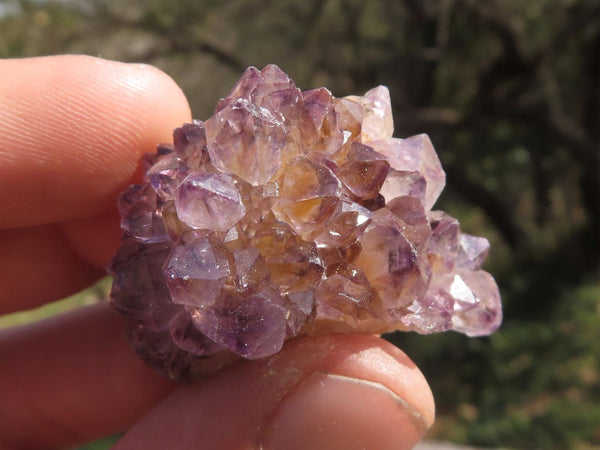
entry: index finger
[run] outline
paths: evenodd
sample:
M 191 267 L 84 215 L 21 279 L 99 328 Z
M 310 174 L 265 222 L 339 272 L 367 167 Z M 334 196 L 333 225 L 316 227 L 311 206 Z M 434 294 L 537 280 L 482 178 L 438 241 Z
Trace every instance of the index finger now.
M 116 195 L 130 182 L 142 153 L 152 151 L 158 142 L 170 141 L 172 130 L 190 119 L 189 107 L 182 92 L 168 76 L 151 66 L 118 63 L 85 56 L 65 55 L 60 56 L 0 61 L 0 202 L 2 206 L 0 229 L 47 224 L 99 214 L 113 206 Z
M 172 129 L 191 120 L 189 107 L 184 95 L 172 79 L 158 69 L 145 65 L 118 63 L 85 56 L 60 56 L 0 61 L 0 206 L 0 246 L 3 250 L 0 260 L 0 286 L 4 292 L 0 313 L 29 308 L 66 296 L 84 287 L 100 276 L 118 242 L 119 229 L 114 210 L 118 193 L 132 182 L 142 154 L 154 150 L 157 143 L 171 140 Z

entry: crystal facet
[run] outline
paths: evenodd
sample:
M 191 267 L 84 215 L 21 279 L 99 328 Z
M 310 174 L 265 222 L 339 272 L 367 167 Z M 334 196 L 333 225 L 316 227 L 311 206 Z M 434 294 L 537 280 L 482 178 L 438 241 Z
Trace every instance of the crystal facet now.
M 385 333 L 396 329 L 426 333 L 454 330 L 473 336 L 489 334 L 500 325 L 502 314 L 498 289 L 492 277 L 480 269 L 490 247 L 487 239 L 463 234 L 457 220 L 442 211 L 430 211 L 445 185 L 445 174 L 429 138 L 423 134 L 404 139 L 394 138 L 389 90 L 381 85 L 362 96 L 336 98 L 325 88 L 301 92 L 284 72 L 272 65 L 260 70 L 249 67 L 207 122 L 194 121 L 174 130 L 173 145 L 160 144 L 157 153 L 143 156 L 145 183 L 127 188 L 118 201 L 124 239 L 108 270 L 114 278 L 111 299 L 115 308 L 132 319 L 131 342 L 145 362 L 176 379 L 192 379 L 202 356 L 234 354 L 251 360 L 276 354 L 287 339 L 300 335 L 339 332 Z

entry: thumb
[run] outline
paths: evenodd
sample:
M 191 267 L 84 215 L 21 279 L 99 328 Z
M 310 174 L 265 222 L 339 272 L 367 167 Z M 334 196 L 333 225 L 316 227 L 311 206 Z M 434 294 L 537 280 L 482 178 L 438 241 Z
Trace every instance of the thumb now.
M 434 409 L 432 394 L 421 372 L 404 353 L 382 339 L 366 335 L 339 335 L 301 339 L 291 342 L 278 354 L 266 360 L 240 362 L 198 384 L 181 387 L 162 402 L 130 430 L 114 448 L 118 450 L 139 449 L 190 449 L 194 448 L 227 449 L 410 449 L 419 441 L 433 421 Z

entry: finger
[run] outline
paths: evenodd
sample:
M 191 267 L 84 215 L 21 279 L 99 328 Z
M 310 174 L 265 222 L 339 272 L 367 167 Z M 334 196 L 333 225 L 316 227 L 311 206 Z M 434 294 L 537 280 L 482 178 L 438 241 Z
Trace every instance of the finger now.
M 7 60 L 0 61 L 0 202 L 3 206 L 0 221 L 1 229 L 46 224 L 95 215 L 113 207 L 116 196 L 131 180 L 143 152 L 153 151 L 158 142 L 170 141 L 172 130 L 190 119 L 189 107 L 182 92 L 168 76 L 152 66 L 118 63 L 85 56 L 64 55 L 51 57 Z
M 32 308 L 46 301 L 63 298 L 91 284 L 102 275 L 102 271 L 87 264 L 72 250 L 61 231 L 56 227 L 44 226 L 42 227 L 31 227 L 14 230 L 0 230 L 0 246 L 2 253 L 0 260 L 0 283 L 3 293 L 0 303 L 0 314 Z
M 30 309 L 46 302 L 66 297 L 88 286 L 104 275 L 104 268 L 119 245 L 120 235 L 116 210 L 97 217 L 77 220 L 62 225 L 30 227 L 11 230 L 0 230 L 0 246 L 2 253 L 0 260 L 0 283 L 3 293 L 0 303 L 0 315 L 17 310 Z M 88 255 L 95 255 L 93 259 L 85 259 L 76 249 L 86 249 Z
M 118 193 L 132 181 L 141 154 L 153 150 L 157 142 L 170 141 L 173 128 L 190 120 L 189 107 L 181 91 L 167 75 L 150 66 L 124 64 L 82 56 L 59 56 L 53 57 L 0 61 L 0 201 L 3 205 L 0 217 L 0 242 L 3 252 L 0 281 L 4 294 L 0 306 L 0 313 L 24 309 L 71 294 L 99 276 L 117 247 L 119 238 L 118 220 L 114 210 Z M 15 230 L 14 227 L 30 227 L 26 230 Z
M 182 388 L 135 427 L 121 444 L 125 448 L 186 448 L 185 439 L 197 440 L 201 435 L 206 448 L 244 448 L 236 443 L 261 440 L 265 448 L 277 448 L 280 441 L 295 433 L 308 434 L 316 428 L 333 433 L 339 429 L 356 431 L 337 436 L 321 435 L 338 441 L 343 438 L 369 443 L 378 436 L 391 439 L 366 448 L 386 448 L 387 443 L 414 442 L 433 419 L 433 403 L 429 389 L 421 374 L 405 355 L 385 341 L 369 336 L 339 336 L 292 341 L 270 360 L 245 362 L 195 386 Z M 172 384 L 153 373 L 136 358 L 126 342 L 124 320 L 104 303 L 33 325 L 0 332 L 0 416 L 0 448 L 63 448 L 126 429 L 173 388 Z M 168 433 L 163 437 L 172 441 L 169 447 L 159 440 L 154 447 L 143 440 L 158 438 L 151 429 L 162 422 Z M 235 427 L 236 435 L 230 436 L 229 427 Z M 363 425 L 347 425 L 358 421 Z M 180 419 L 168 418 L 172 414 Z
M 191 448 L 230 449 L 235 448 L 290 449 L 409 449 L 417 443 L 433 421 L 434 409 L 431 392 L 422 375 L 408 357 L 390 344 L 375 337 L 364 335 L 338 335 L 326 337 L 300 339 L 285 346 L 280 353 L 265 361 L 244 361 L 197 385 L 181 387 L 162 402 L 137 424 L 116 446 L 116 450 L 138 449 Z
M 0 332 L 0 438 L 0 448 L 54 449 L 68 447 L 127 429 L 175 386 L 156 374 L 136 358 L 126 339 L 126 325 L 124 319 L 106 304 L 99 304 L 36 324 Z

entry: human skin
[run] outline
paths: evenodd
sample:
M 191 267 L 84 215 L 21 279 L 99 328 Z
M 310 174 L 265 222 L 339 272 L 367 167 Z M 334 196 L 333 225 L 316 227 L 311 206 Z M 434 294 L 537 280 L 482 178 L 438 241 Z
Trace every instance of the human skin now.
M 136 358 L 127 343 L 125 320 L 104 302 L 40 322 L 0 331 L 0 449 L 48 449 L 68 447 L 121 431 L 127 431 L 115 449 L 272 449 L 363 449 L 413 448 L 434 420 L 434 405 L 431 392 L 421 372 L 403 352 L 380 338 L 368 335 L 337 335 L 293 340 L 271 358 L 255 361 L 242 360 L 193 385 L 178 386 L 154 373 Z M 170 142 L 173 128 L 192 120 L 189 106 L 180 88 L 165 74 L 152 66 L 118 63 L 85 56 L 57 56 L 0 61 L 0 293 L 0 314 L 32 308 L 77 292 L 100 278 L 118 246 L 120 234 L 115 206 L 118 193 L 139 178 L 139 159 L 143 153 L 153 151 L 157 142 Z

